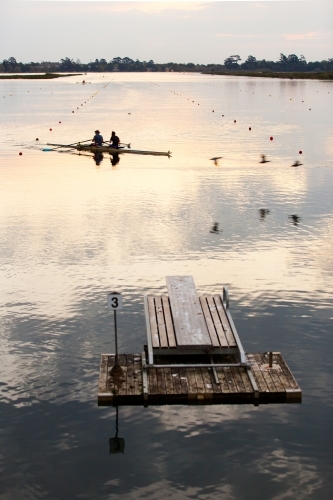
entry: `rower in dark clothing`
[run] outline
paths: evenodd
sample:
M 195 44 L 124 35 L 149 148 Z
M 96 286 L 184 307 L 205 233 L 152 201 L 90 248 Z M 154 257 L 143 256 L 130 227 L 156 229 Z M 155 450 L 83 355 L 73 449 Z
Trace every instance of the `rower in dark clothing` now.
M 116 149 L 118 149 L 119 148 L 120 140 L 119 138 L 113 130 L 111 135 L 110 142 L 110 147 Z
M 102 146 L 103 142 L 103 136 L 101 135 L 99 130 L 95 130 L 95 135 L 92 140 L 92 145 L 97 146 Z

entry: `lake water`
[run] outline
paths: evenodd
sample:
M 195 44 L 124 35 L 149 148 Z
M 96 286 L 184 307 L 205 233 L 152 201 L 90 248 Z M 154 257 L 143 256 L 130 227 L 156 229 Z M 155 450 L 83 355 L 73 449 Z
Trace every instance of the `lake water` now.
M 126 74 L 114 73 L 36 81 L 0 81 L 1 134 L 0 171 L 1 346 L 0 383 L 1 430 L 0 467 L 0 500 L 64 499 L 235 500 L 331 499 L 333 494 L 332 356 L 333 228 L 333 82 L 223 77 L 191 74 Z M 250 352 L 281 351 L 303 391 L 302 405 L 166 407 L 119 407 L 119 436 L 125 439 L 125 454 L 110 455 L 108 440 L 115 435 L 115 408 L 96 406 L 100 354 L 114 351 L 112 314 L 106 309 L 106 293 L 115 289 L 124 295 L 124 309 L 118 317 L 120 353 L 140 352 L 146 342 L 143 294 L 165 292 L 165 275 L 192 274 L 199 292 L 220 292 L 225 284 L 229 289 L 232 315 L 245 349 Z M 47 142 L 67 144 L 91 138 L 97 127 L 107 140 L 112 129 L 134 148 L 172 151 L 172 157 L 123 155 L 115 167 L 107 156 L 96 162 L 92 156 L 40 151 Z M 209 233 L 214 222 L 219 222 L 220 234 Z M 260 154 L 265 154 L 270 163 L 260 164 Z M 304 165 L 290 168 L 297 158 Z M 217 165 L 209 158 L 222 156 Z M 78 84 L 84 77 L 89 84 Z

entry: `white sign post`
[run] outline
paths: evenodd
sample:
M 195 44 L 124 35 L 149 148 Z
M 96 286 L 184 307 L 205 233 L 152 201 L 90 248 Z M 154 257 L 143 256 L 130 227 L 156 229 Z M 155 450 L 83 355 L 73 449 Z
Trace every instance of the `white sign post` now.
M 117 321 L 116 314 L 117 310 L 122 310 L 123 306 L 122 296 L 120 293 L 116 292 L 112 292 L 107 295 L 107 303 L 108 309 L 112 310 L 114 311 L 114 315 L 115 337 L 115 367 L 119 367 L 118 358 L 118 352 L 117 331 Z

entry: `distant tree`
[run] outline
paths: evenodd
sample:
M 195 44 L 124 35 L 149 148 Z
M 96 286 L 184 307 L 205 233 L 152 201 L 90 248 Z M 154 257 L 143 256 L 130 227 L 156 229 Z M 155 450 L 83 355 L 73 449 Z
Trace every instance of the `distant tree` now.
M 72 72 L 70 71 L 75 71 L 75 65 L 74 60 L 67 57 L 65 58 L 60 60 L 60 64 L 59 69 L 62 71 L 67 71 Z M 30 63 L 33 64 L 35 63 Z
M 280 55 L 279 62 L 283 64 L 286 64 L 288 60 L 287 56 L 286 56 L 282 53 L 280 53 Z
M 239 55 L 232 55 L 225 59 L 224 61 L 224 65 L 228 68 L 236 68 L 238 67 L 238 63 L 241 59 Z
M 245 69 L 255 69 L 257 66 L 257 59 L 253 56 L 251 55 L 250 54 L 242 65 L 241 63 L 241 67 Z

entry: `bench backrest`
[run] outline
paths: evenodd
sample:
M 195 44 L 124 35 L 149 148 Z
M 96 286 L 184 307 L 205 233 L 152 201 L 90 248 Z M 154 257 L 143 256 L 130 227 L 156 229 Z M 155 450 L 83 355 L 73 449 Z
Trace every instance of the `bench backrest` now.
M 179 347 L 212 346 L 212 342 L 207 328 L 199 298 L 195 286 L 194 281 L 192 276 L 167 276 L 166 279 L 171 309 L 172 313 L 177 344 Z

